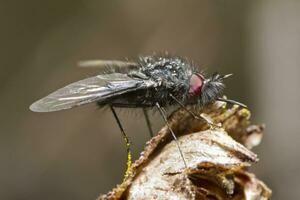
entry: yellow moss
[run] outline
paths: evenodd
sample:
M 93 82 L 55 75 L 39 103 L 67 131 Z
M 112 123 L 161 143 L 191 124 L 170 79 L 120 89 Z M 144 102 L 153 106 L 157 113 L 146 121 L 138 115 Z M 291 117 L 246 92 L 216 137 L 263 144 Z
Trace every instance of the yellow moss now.
M 247 108 L 242 108 L 240 111 L 241 115 L 248 118 L 249 116 L 250 118 L 251 113 L 250 112 Z

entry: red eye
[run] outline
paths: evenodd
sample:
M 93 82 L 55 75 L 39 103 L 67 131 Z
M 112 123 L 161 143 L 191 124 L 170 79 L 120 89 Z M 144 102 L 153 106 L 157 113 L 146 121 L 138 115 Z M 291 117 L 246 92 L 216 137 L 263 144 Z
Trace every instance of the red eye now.
M 199 94 L 201 91 L 203 85 L 204 77 L 200 74 L 193 74 L 190 79 L 189 87 L 189 91 L 188 94 L 192 96 L 195 95 Z

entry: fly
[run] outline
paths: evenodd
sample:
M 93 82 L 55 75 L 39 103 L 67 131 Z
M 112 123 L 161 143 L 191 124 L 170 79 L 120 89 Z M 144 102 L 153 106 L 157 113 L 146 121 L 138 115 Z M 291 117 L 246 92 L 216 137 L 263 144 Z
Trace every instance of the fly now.
M 35 112 L 50 112 L 73 108 L 79 106 L 90 103 L 96 102 L 100 107 L 109 106 L 114 116 L 124 138 L 126 143 L 127 157 L 127 169 L 125 174 L 125 178 L 131 174 L 131 156 L 130 141 L 125 131 L 115 110 L 116 107 L 142 108 L 144 113 L 147 124 L 151 137 L 153 133 L 147 111 L 147 108 L 156 107 L 169 129 L 177 145 L 185 167 L 187 167 L 184 156 L 177 141 L 176 136 L 169 125 L 167 119 L 167 115 L 164 108 L 176 104 L 188 111 L 195 118 L 204 120 L 211 125 L 215 124 L 203 115 L 198 116 L 184 107 L 189 104 L 195 104 L 200 106 L 204 106 L 217 100 L 246 107 L 245 105 L 235 101 L 222 98 L 222 92 L 225 86 L 223 80 L 232 75 L 221 75 L 215 72 L 211 77 L 206 77 L 202 72 L 198 71 L 196 66 L 184 58 L 176 56 L 170 56 L 166 55 L 159 55 L 141 56 L 135 61 L 109 61 L 99 60 L 83 61 L 79 64 L 84 67 L 98 67 L 103 68 L 107 67 L 110 71 L 72 83 L 64 87 L 33 103 L 29 108 Z

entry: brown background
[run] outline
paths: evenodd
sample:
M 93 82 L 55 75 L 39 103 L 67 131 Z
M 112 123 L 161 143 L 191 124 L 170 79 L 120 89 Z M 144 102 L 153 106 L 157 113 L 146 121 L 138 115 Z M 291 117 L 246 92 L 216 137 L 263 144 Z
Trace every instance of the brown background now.
M 238 0 L 150 1 L 133 0 L 128 1 L 66 0 L 55 1 L 51 0 L 40 1 L 36 0 L 13 1 L 0 1 L 0 58 L 0 132 L 0 199 L 18 200 L 23 199 L 95 199 L 99 193 L 104 193 L 121 181 L 125 162 L 125 152 L 119 131 L 110 113 L 98 111 L 94 104 L 62 112 L 43 114 L 31 113 L 27 107 L 35 100 L 68 83 L 96 74 L 98 70 L 76 69 L 76 62 L 83 59 L 117 59 L 130 58 L 155 51 L 166 51 L 188 57 L 211 72 L 216 70 L 222 73 L 235 73 L 234 77 L 227 81 L 226 93 L 229 97 L 248 104 L 252 111 L 252 120 L 256 123 L 266 122 L 267 128 L 262 145 L 255 149 L 261 160 L 251 169 L 274 190 L 274 199 L 298 199 L 300 192 L 299 171 L 300 121 L 299 113 L 300 37 L 300 1 L 296 0 L 242 1 Z M 127 131 L 133 141 L 135 156 L 138 155 L 148 137 L 144 120 L 137 114 L 125 111 L 120 115 Z M 156 130 L 163 124 L 159 115 L 156 114 L 152 117 Z

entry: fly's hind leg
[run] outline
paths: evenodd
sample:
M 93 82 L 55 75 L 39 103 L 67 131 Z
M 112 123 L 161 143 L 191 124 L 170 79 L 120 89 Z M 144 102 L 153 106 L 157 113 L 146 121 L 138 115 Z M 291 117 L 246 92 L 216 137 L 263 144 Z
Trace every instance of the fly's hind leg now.
M 127 154 L 127 158 L 126 169 L 124 177 L 124 181 L 125 180 L 132 174 L 131 168 L 132 162 L 132 155 L 130 146 L 130 142 L 129 138 L 125 132 L 118 117 L 114 108 L 111 104 L 110 107 L 110 108 L 114 116 L 119 127 L 122 134 L 122 136 L 125 142 Z
M 141 108 L 143 109 L 143 113 L 145 117 L 146 122 L 149 132 L 151 138 L 154 136 L 151 124 L 148 113 L 146 109 L 147 108 Z
M 193 118 L 201 120 L 203 120 L 212 128 L 220 128 L 223 126 L 219 123 L 220 124 L 215 124 L 211 118 L 203 113 L 199 115 L 196 114 L 186 108 L 185 105 L 181 102 L 175 97 L 171 94 L 170 93 L 170 97 L 177 103 L 185 110 L 190 114 L 191 114 Z

